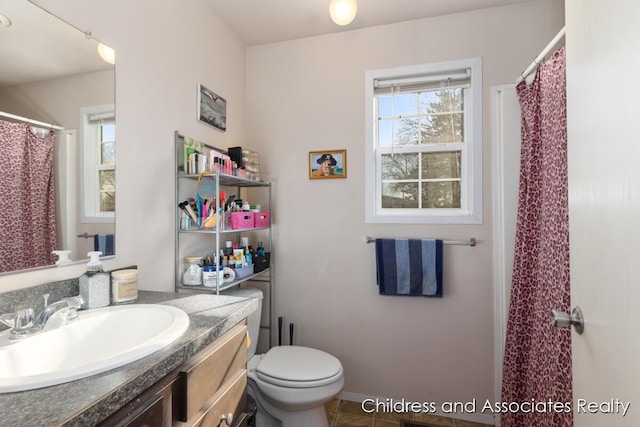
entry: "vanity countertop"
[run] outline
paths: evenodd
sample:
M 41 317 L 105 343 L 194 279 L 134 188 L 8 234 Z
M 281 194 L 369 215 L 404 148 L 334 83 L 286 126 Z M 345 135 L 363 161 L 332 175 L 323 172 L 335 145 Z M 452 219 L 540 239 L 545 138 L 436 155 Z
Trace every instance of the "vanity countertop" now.
M 258 308 L 258 299 L 206 294 L 184 294 L 144 291 L 140 291 L 137 303 L 150 304 L 164 304 L 177 307 L 185 311 L 190 317 L 190 325 L 186 332 L 172 344 L 148 356 L 118 368 L 82 379 L 54 386 L 27 391 L 0 394 L 0 425 L 16 427 L 25 426 L 87 426 L 94 425 L 107 417 L 162 378 L 180 366 L 196 353 L 202 349 Z M 114 331 L 114 333 L 126 333 L 126 331 Z

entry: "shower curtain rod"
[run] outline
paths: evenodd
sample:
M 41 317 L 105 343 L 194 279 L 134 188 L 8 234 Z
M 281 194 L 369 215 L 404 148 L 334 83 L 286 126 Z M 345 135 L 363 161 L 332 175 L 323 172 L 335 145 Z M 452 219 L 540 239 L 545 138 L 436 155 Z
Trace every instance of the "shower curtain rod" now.
M 565 27 L 563 27 L 547 46 L 543 50 L 516 80 L 516 85 L 522 81 L 542 62 L 546 56 L 565 35 Z
M 64 127 L 31 119 L 4 112 L 0 111 L 0 116 L 20 121 L 37 126 L 44 127 L 54 130 L 64 130 Z

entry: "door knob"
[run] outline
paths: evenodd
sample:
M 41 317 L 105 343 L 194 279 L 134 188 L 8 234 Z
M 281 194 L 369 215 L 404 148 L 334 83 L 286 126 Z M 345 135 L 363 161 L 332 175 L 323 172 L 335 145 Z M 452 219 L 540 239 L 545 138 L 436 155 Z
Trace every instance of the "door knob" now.
M 561 311 L 554 310 L 550 310 L 551 322 L 554 327 L 563 327 L 567 328 L 573 325 L 575 330 L 578 334 L 582 334 L 584 330 L 584 318 L 582 312 L 580 308 L 576 306 L 572 310 L 571 315 Z

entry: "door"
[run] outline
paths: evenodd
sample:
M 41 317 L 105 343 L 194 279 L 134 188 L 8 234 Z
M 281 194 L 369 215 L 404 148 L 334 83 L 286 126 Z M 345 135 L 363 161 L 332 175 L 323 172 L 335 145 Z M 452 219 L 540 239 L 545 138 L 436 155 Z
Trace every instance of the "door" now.
M 608 0 L 566 0 L 567 94 L 570 246 L 572 305 L 581 307 L 586 321 L 583 335 L 572 332 L 573 391 L 575 426 L 640 426 L 640 311 L 637 307 L 640 300 L 640 77 L 638 72 L 640 61 L 640 2 L 636 0 L 617 0 L 614 8 Z

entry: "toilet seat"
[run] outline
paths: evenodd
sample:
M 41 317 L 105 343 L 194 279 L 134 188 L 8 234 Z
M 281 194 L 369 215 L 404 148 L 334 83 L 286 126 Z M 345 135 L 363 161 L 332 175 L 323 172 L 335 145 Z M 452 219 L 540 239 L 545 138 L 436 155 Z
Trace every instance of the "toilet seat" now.
M 343 374 L 343 369 L 339 360 L 330 354 L 316 349 L 298 346 L 279 346 L 271 349 L 260 358 L 255 368 L 257 376 L 260 380 L 273 385 L 290 388 L 304 388 L 321 387 L 332 383 L 340 379 Z

